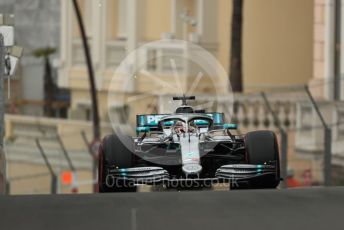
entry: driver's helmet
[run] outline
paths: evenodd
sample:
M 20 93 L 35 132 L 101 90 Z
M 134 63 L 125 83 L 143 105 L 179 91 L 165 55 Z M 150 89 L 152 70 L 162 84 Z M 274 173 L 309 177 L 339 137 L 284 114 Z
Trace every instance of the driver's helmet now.
M 184 123 L 181 121 L 177 121 L 174 126 L 174 130 L 178 133 L 185 132 Z
M 176 127 L 183 127 L 184 126 L 182 121 L 177 121 L 175 124 Z
M 194 121 L 193 119 L 189 124 L 189 132 L 195 132 L 197 130 L 197 126 Z

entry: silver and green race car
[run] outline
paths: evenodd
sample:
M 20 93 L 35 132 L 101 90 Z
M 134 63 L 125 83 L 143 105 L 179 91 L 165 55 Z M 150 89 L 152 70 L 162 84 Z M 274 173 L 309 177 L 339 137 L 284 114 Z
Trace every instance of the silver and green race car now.
M 194 96 L 184 97 L 173 97 L 174 100 L 182 100 L 182 105 L 178 107 L 174 114 L 153 114 L 137 115 L 137 126 L 136 130 L 137 136 L 133 137 L 126 136 L 116 133 L 105 137 L 99 149 L 99 158 L 98 181 L 99 192 L 113 192 L 136 191 L 136 187 L 141 184 L 156 185 L 162 185 L 166 188 L 183 189 L 208 188 L 215 183 L 229 183 L 231 189 L 258 188 L 276 188 L 280 180 L 279 153 L 276 136 L 273 132 L 264 130 L 249 132 L 244 135 L 233 134 L 233 129 L 237 128 L 236 124 L 224 123 L 224 113 L 197 111 L 187 104 L 187 100 L 195 100 Z

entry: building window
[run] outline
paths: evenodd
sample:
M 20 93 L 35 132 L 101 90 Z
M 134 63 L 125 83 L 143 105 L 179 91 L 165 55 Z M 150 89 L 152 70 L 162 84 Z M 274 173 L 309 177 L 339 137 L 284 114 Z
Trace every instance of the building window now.
M 82 65 L 85 63 L 85 59 L 84 52 L 81 39 L 80 29 L 76 18 L 75 15 L 72 15 L 73 34 L 72 41 L 72 62 L 74 66 Z M 87 38 L 89 47 L 92 48 L 91 44 L 92 36 L 92 0 L 78 0 L 79 6 L 83 19 Z
M 127 22 L 126 18 L 127 4 L 126 0 L 108 0 L 108 9 L 107 13 L 108 29 L 107 28 L 108 33 L 107 36 L 108 40 L 122 40 L 126 39 L 127 35 Z
M 119 123 L 122 124 L 126 124 L 128 122 L 129 116 L 129 107 L 128 105 L 124 105 L 120 106 L 121 105 L 117 106 L 113 106 L 110 110 L 109 117 L 110 115 L 110 121 L 114 121 Z

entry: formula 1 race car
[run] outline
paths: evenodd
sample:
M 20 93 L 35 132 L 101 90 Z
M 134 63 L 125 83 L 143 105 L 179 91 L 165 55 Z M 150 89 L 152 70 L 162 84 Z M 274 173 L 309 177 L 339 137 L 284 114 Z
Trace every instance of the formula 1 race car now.
M 99 192 L 113 192 L 136 191 L 136 186 L 140 184 L 157 185 L 162 185 L 166 188 L 189 189 L 209 187 L 214 183 L 228 183 L 231 189 L 254 188 L 276 188 L 280 180 L 279 153 L 276 136 L 272 131 L 257 131 L 249 132 L 244 135 L 232 134 L 232 129 L 237 129 L 237 124 L 224 124 L 224 113 L 209 113 L 204 111 L 196 111 L 187 104 L 187 100 L 195 100 L 195 96 L 173 97 L 173 100 L 182 100 L 182 105 L 176 109 L 175 114 L 159 114 L 137 115 L 137 137 L 120 136 L 116 134 L 109 135 L 104 138 L 99 149 L 99 163 L 98 180 Z

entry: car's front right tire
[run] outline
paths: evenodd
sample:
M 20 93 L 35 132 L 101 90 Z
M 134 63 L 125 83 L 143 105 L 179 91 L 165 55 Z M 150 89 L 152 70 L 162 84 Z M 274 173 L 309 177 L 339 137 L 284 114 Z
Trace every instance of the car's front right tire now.
M 128 146 L 123 143 L 117 134 L 112 134 L 107 136 L 103 139 L 102 143 L 99 149 L 99 155 L 98 178 L 98 190 L 100 193 L 113 192 L 136 192 L 136 186 L 127 183 L 123 183 L 123 181 L 116 180 L 116 178 L 109 176 L 107 172 L 110 167 L 123 168 L 128 168 L 132 167 L 132 161 L 133 155 L 131 147 L 132 147 L 130 138 L 127 139 L 128 143 Z M 126 136 L 122 138 L 127 138 Z

